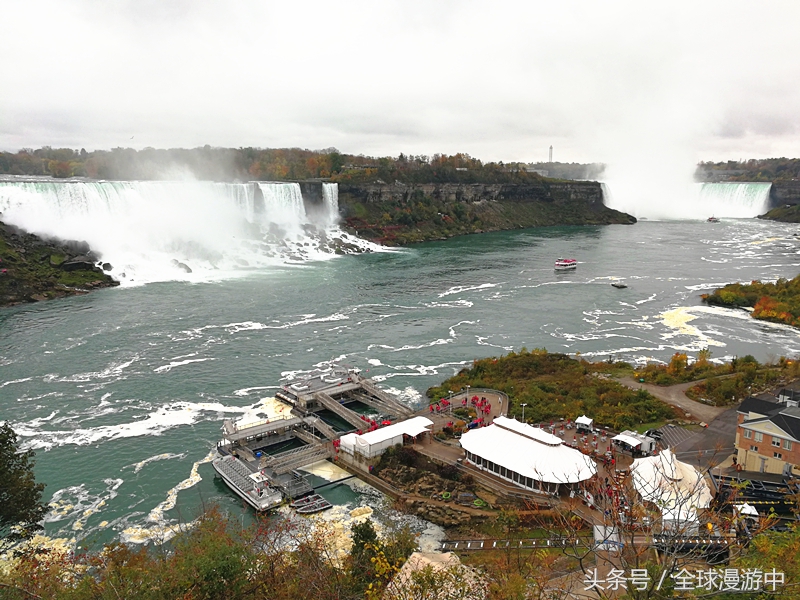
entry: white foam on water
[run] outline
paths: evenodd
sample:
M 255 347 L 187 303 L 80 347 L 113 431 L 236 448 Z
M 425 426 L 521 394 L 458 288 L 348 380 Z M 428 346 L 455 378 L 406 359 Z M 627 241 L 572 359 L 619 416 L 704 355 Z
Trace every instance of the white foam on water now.
M 410 386 L 401 389 L 393 387 L 388 387 L 384 390 L 396 397 L 404 404 L 412 408 L 421 404 L 424 396 L 417 389 Z
M 470 286 L 458 286 L 452 287 L 446 291 L 437 295 L 440 298 L 450 295 L 462 293 L 464 292 L 478 290 L 492 288 L 496 287 L 502 284 L 485 283 L 480 285 Z
M 463 320 L 465 321 L 460 321 L 454 325 L 450 326 L 449 331 L 451 338 L 456 338 L 459 334 L 456 333 L 455 329 L 462 325 L 476 325 L 481 321 L 477 320 L 475 321 L 471 321 Z
M 16 432 L 22 438 L 31 438 L 25 440 L 23 445 L 27 448 L 48 450 L 52 448 L 69 445 L 84 446 L 112 440 L 159 435 L 171 429 L 196 423 L 201 417 L 203 413 L 210 412 L 217 414 L 221 412 L 241 412 L 245 409 L 225 406 L 219 403 L 206 403 L 174 402 L 162 406 L 147 414 L 144 418 L 126 423 L 90 428 L 81 427 L 72 430 L 52 431 L 40 429 L 41 424 L 28 421 L 15 425 Z
M 233 395 L 238 396 L 246 396 L 253 392 L 256 392 L 273 389 L 275 389 L 279 386 L 260 386 L 258 387 L 242 388 L 233 392 Z
M 421 303 L 423 306 L 433 308 L 469 308 L 475 305 L 473 302 L 466 300 L 455 300 L 447 302 L 438 302 L 434 301 Z
M 0 383 L 0 389 L 1 389 L 9 385 L 11 385 L 25 382 L 30 381 L 34 378 L 31 377 L 26 377 L 28 378 L 23 378 L 14 380 L 10 380 L 5 382 Z
M 156 368 L 152 370 L 157 373 L 162 373 L 171 371 L 173 368 L 193 363 L 203 362 L 217 360 L 213 358 L 200 358 L 198 359 L 188 359 L 181 361 L 175 361 L 171 362 L 167 365 Z
M 123 479 L 115 478 L 103 480 L 107 487 L 103 492 L 96 494 L 88 491 L 83 484 L 58 490 L 54 494 L 48 506 L 49 510 L 44 519 L 44 523 L 55 523 L 63 521 L 70 521 L 72 531 L 81 531 L 85 528 L 88 518 L 102 509 L 107 503 L 118 495 L 118 489 L 123 484 Z
M 148 464 L 154 462 L 176 458 L 184 458 L 186 455 L 186 453 L 179 454 L 167 453 L 163 453 L 158 455 L 153 456 L 128 466 L 132 466 L 134 470 L 134 473 L 137 473 Z
M 203 458 L 193 463 L 189 476 L 168 491 L 166 499 L 153 508 L 147 516 L 146 521 L 150 525 L 134 525 L 126 527 L 121 533 L 120 538 L 124 543 L 144 544 L 149 543 L 162 544 L 169 540 L 177 534 L 193 527 L 196 522 L 184 523 L 170 523 L 166 520 L 165 513 L 175 507 L 178 493 L 194 486 L 202 480 L 199 471 L 199 466 L 212 461 L 217 455 L 217 451 L 215 447 Z

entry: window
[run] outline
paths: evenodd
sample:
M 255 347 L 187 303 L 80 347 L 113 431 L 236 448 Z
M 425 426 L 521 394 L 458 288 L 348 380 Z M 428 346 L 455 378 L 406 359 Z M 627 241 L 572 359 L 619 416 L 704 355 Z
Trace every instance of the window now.
M 752 437 L 752 431 L 748 429 L 745 429 L 744 432 L 744 438 L 749 439 L 753 438 Z
M 784 440 L 783 443 L 783 448 L 787 450 L 792 450 L 792 441 L 788 440 Z
M 758 452 L 758 447 L 753 445 L 751 445 L 750 448 L 751 451 Z
M 780 459 L 782 459 L 782 454 L 778 452 L 774 452 L 773 454 L 773 458 Z
M 755 432 L 755 436 L 754 438 L 755 442 L 759 442 L 763 441 L 763 433 L 759 432 Z
M 773 436 L 772 439 L 772 446 L 777 447 L 779 448 L 781 445 L 781 439 Z

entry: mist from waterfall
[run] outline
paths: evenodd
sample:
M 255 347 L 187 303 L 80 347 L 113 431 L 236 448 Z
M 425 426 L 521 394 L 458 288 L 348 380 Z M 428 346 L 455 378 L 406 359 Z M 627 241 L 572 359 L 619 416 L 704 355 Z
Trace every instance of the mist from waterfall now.
M 23 181 L 0 181 L 0 220 L 39 235 L 66 240 L 86 241 L 103 262 L 111 266 L 109 273 L 123 284 L 138 284 L 156 281 L 177 280 L 202 281 L 241 276 L 255 270 L 316 260 L 326 260 L 342 252 L 377 248 L 339 229 L 335 184 L 324 184 L 324 210 L 307 214 L 299 183 L 222 183 L 191 181 L 169 182 L 140 181 L 132 182 L 27 180 Z
M 661 220 L 706 219 L 712 216 L 728 218 L 753 218 L 768 211 L 771 183 L 739 182 L 709 183 L 684 183 L 666 182 L 657 179 L 647 182 L 610 181 L 603 184 L 604 199 L 607 206 L 630 214 L 640 219 Z

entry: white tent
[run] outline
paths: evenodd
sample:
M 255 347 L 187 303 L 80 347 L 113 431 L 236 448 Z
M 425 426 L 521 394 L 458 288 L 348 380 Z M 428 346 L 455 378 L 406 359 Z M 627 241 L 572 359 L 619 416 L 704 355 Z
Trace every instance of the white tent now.
M 517 483 L 521 483 L 520 477 L 553 484 L 574 483 L 588 479 L 596 474 L 596 466 L 592 459 L 578 451 L 564 444 L 560 438 L 543 430 L 500 415 L 487 427 L 471 430 L 461 436 L 461 445 L 468 453 L 468 459 L 480 468 L 490 470 Z
M 340 438 L 340 449 L 349 454 L 357 453 L 368 458 L 379 456 L 388 448 L 395 445 L 402 444 L 404 435 L 415 437 L 420 434 L 427 431 L 429 426 L 434 425 L 431 420 L 422 416 L 418 416 L 360 435 L 353 433 L 345 435 Z
M 662 512 L 663 521 L 697 522 L 696 510 L 708 507 L 713 497 L 709 487 L 702 474 L 689 464 L 678 461 L 673 452 L 668 449 L 655 456 L 637 459 L 633 461 L 630 471 L 634 487 L 644 500 L 655 503 Z
M 636 448 L 642 445 L 642 440 L 638 438 L 631 434 L 634 432 L 627 432 L 627 431 L 619 434 L 612 438 L 612 441 L 616 441 L 621 442 L 633 448 Z
M 593 419 L 592 419 L 585 415 L 576 418 L 575 423 L 578 429 L 587 429 L 592 432 L 593 428 Z

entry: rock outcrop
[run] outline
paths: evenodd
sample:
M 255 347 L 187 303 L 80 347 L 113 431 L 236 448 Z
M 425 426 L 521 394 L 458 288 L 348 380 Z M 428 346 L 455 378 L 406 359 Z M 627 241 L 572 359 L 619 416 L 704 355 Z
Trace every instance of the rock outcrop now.
M 117 282 L 107 275 L 97 265 L 98 257 L 93 254 L 85 242 L 46 240 L 0 221 L 0 306 L 5 306 L 85 293 L 93 289 L 116 286 Z
M 565 182 L 544 180 L 533 184 L 451 184 L 447 183 L 413 184 L 395 183 L 339 184 L 339 205 L 347 227 L 361 237 L 391 245 L 446 238 L 457 235 L 542 226 L 571 225 L 630 224 L 637 222 L 635 218 L 604 206 L 601 183 L 574 181 Z

